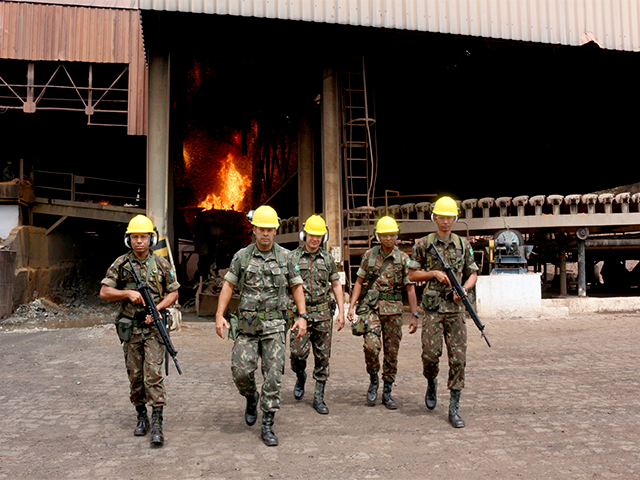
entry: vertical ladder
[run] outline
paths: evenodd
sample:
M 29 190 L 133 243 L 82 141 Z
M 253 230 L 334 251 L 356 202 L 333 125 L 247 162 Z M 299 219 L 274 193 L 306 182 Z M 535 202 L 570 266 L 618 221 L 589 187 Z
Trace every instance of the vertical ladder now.
M 365 60 L 363 56 L 348 56 L 342 76 L 341 112 L 342 116 L 342 154 L 346 203 L 345 249 L 346 271 L 349 284 L 353 286 L 362 254 L 371 247 L 372 233 L 371 226 L 374 212 L 373 199 L 377 168 L 377 148 L 375 132 L 375 116 L 373 108 L 373 97 L 367 87 Z

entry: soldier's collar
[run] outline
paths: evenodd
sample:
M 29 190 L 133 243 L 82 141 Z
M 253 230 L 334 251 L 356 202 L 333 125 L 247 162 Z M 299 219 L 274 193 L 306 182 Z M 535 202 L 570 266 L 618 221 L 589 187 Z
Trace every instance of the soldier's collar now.
M 267 258 L 274 252 L 274 248 L 273 247 L 269 250 L 265 251 L 263 251 L 257 248 L 254 251 L 254 255 L 259 255 L 266 259 Z
M 144 258 L 139 258 L 132 252 L 130 252 L 129 257 L 130 260 L 133 260 L 141 264 L 144 264 L 148 262 L 152 255 L 152 251 L 149 251 L 147 256 Z

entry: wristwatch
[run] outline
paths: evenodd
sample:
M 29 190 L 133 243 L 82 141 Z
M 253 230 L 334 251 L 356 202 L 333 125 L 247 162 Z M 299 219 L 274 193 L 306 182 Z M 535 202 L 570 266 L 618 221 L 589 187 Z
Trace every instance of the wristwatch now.
M 304 318 L 307 322 L 309 319 L 309 315 L 307 313 L 303 313 L 298 316 L 302 318 Z
M 419 319 L 420 318 L 420 314 L 417 312 L 413 313 L 412 312 L 412 316 Z

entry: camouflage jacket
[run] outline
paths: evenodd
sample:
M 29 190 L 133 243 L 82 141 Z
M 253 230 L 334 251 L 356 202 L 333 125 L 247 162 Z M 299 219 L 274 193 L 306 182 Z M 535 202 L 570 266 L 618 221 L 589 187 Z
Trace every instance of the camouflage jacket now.
M 141 281 L 149 285 L 153 299 L 156 304 L 168 293 L 175 291 L 180 287 L 172 267 L 168 260 L 153 253 L 141 261 L 130 252 L 117 258 L 109 268 L 101 284 L 122 290 L 137 290 L 133 277 L 122 267 L 131 268 L 127 262 L 131 261 Z M 139 320 L 143 319 L 145 315 L 145 308 L 141 305 L 135 305 L 128 300 L 124 300 L 121 305 L 120 315 Z
M 332 282 L 339 279 L 339 276 L 336 264 L 333 258 L 325 249 L 320 248 L 317 252 L 313 253 L 308 252 L 303 244 L 291 253 L 297 261 L 300 271 L 300 275 L 303 281 L 303 285 L 307 310 L 312 321 L 323 321 L 331 319 L 331 314 L 327 303 L 331 301 Z
M 479 270 L 474 260 L 473 249 L 463 238 L 452 233 L 450 237 L 443 239 L 434 234 L 421 238 L 415 243 L 410 265 L 411 270 L 443 270 L 436 257 L 426 251 L 432 241 L 440 253 L 444 261 L 453 267 L 457 277 L 463 284 L 462 279 Z M 424 309 L 446 313 L 460 312 L 465 309 L 461 302 L 454 302 L 452 296 L 452 288 L 435 280 L 430 280 L 425 286 L 422 298 L 422 305 Z
M 361 265 L 357 272 L 357 276 L 363 278 L 363 290 L 368 289 L 379 291 L 380 295 L 377 306 L 379 315 L 393 315 L 402 313 L 402 289 L 413 282 L 409 281 L 408 273 L 410 258 L 395 245 L 393 252 L 387 255 L 377 246 L 365 252 L 362 258 Z M 393 257 L 380 275 L 379 273 L 383 263 L 389 256 Z M 372 278 L 374 279 L 369 288 L 368 283 Z
M 281 314 L 289 308 L 289 292 L 291 287 L 302 284 L 298 266 L 292 256 L 290 251 L 275 243 L 272 249 L 267 252 L 261 252 L 254 243 L 237 252 L 232 259 L 229 270 L 225 276 L 225 280 L 238 287 L 241 292 L 238 309 L 243 316 L 249 316 L 259 313 L 266 313 Z M 277 323 L 284 323 L 284 318 L 277 318 Z M 246 265 L 243 278 L 243 264 Z

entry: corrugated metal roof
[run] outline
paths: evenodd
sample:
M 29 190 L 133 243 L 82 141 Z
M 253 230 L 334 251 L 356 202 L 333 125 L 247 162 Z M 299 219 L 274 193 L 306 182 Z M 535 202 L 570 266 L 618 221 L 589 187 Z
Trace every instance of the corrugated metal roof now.
M 129 65 L 129 109 L 128 130 L 129 134 L 141 135 L 146 134 L 146 111 L 147 73 L 144 57 L 144 51 L 139 10 L 95 8 L 0 1 L 0 59 L 10 59 L 36 61 L 72 61 L 94 63 L 116 63 Z
M 139 0 L 140 9 L 257 17 L 279 19 L 455 34 L 519 41 L 578 46 L 593 40 L 603 48 L 627 51 L 640 51 L 640 2 L 636 0 Z
M 14 0 L 23 3 L 34 3 L 58 5 L 73 6 L 97 7 L 104 8 L 133 9 L 138 9 L 138 0 Z

